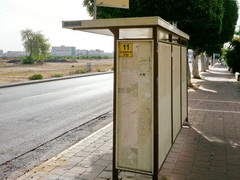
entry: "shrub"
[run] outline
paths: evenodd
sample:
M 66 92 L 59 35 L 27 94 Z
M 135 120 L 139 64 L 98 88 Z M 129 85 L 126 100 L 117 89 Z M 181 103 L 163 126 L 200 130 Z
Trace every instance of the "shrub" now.
M 29 56 L 26 56 L 22 58 L 21 62 L 24 64 L 32 64 L 36 61 L 31 57 Z
M 77 69 L 79 70 L 75 70 L 75 74 L 79 74 L 86 73 L 86 71 L 82 69 Z
M 43 77 L 43 75 L 41 74 L 35 74 L 31 76 L 30 75 L 29 80 L 36 80 L 44 78 Z
M 240 37 L 236 37 L 232 40 L 231 45 L 229 49 L 227 49 L 225 56 L 226 62 L 229 67 L 232 68 L 232 72 L 234 73 L 236 72 L 240 72 Z
M 62 74 L 55 74 L 51 77 L 62 77 L 64 75 Z

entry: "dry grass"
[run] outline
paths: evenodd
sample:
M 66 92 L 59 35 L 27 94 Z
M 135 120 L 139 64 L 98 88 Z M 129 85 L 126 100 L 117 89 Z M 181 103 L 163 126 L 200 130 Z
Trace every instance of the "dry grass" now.
M 78 59 L 76 63 L 38 63 L 31 65 L 25 65 L 20 63 L 16 64 L 12 63 L 5 63 L 9 60 L 6 60 L 0 59 L 0 84 L 9 83 L 13 82 L 28 81 L 28 77 L 34 74 L 42 74 L 44 78 L 44 79 L 53 77 L 56 74 L 62 74 L 63 76 L 67 76 L 75 74 L 76 70 L 82 70 L 86 71 L 86 69 L 87 63 L 91 63 L 92 71 L 93 72 L 101 72 L 111 70 L 113 66 L 113 60 L 111 59 L 103 59 L 97 60 L 99 59 L 89 60 L 79 60 Z

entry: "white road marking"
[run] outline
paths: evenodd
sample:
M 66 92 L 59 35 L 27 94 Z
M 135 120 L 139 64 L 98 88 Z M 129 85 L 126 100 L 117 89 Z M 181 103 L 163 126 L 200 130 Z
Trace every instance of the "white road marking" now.
M 45 94 L 44 94 L 32 96 L 26 97 L 21 99 L 27 99 L 40 97 L 45 96 L 52 94 L 54 93 L 47 93 Z

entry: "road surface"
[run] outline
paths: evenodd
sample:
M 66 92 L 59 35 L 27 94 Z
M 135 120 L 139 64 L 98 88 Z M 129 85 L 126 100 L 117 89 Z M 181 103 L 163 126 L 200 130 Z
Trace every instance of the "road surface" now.
M 104 74 L 106 75 L 101 75 L 64 80 L 20 86 L 5 88 L 0 88 L 0 145 L 0 165 L 29 151 L 82 124 L 102 114 L 112 110 L 113 96 L 113 74 Z

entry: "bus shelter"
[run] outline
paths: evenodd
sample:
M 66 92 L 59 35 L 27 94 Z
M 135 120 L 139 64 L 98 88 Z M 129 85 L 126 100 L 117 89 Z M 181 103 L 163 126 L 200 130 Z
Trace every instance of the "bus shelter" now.
M 189 36 L 164 20 L 159 17 L 143 17 L 139 18 L 95 19 L 97 20 L 62 21 L 63 28 L 82 31 L 115 37 L 114 38 L 114 75 L 113 140 L 113 179 L 116 180 L 120 171 L 127 171 L 152 176 L 152 179 L 157 180 L 159 170 L 165 159 L 183 124 L 187 119 L 188 115 L 187 104 L 187 43 Z

